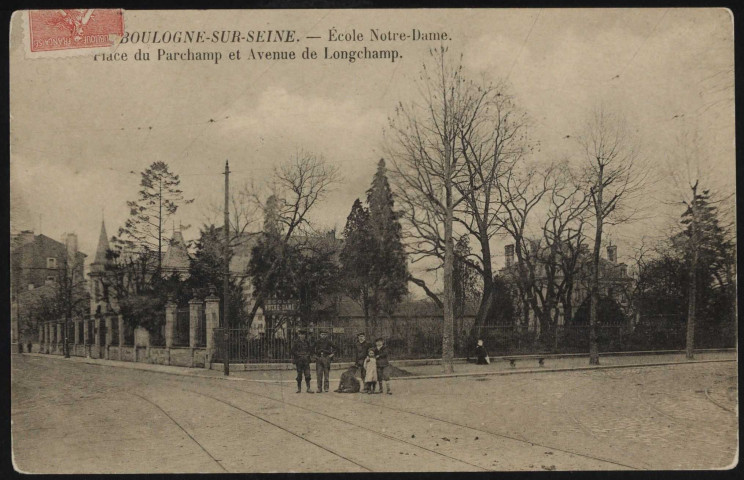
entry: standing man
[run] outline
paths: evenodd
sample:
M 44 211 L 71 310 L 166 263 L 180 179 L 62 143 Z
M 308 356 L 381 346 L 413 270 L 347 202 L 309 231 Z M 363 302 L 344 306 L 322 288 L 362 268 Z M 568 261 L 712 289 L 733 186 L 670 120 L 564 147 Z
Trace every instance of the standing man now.
M 291 350 L 292 360 L 296 367 L 297 373 L 296 381 L 297 381 L 297 393 L 301 393 L 302 378 L 304 374 L 306 385 L 307 393 L 314 393 L 310 385 L 311 379 L 310 364 L 312 351 L 310 343 L 306 340 L 306 332 L 303 330 L 298 330 L 297 334 L 298 336 L 297 340 L 295 341 Z
M 336 347 L 328 336 L 328 331 L 321 331 L 320 336 L 315 345 L 316 364 L 317 384 L 318 393 L 327 392 L 329 391 L 329 377 L 331 361 L 336 351 Z
M 371 343 L 366 341 L 366 337 L 365 333 L 361 332 L 357 335 L 358 340 L 355 344 L 355 363 L 357 367 L 361 372 L 361 377 L 363 381 L 366 374 L 366 370 L 364 366 L 364 362 L 368 355 L 369 350 L 374 347 Z M 367 390 L 366 385 L 364 391 L 365 393 Z

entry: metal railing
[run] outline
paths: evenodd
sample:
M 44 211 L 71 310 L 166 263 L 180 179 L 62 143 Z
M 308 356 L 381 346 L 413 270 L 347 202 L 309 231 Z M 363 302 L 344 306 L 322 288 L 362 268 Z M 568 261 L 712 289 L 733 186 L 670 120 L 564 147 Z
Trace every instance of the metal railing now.
M 482 339 L 491 356 L 530 354 L 589 353 L 589 325 L 568 325 L 540 333 L 517 326 L 484 326 L 454 332 L 454 353 L 456 357 L 473 357 L 477 339 Z M 229 329 L 229 341 L 225 341 L 225 329 L 219 327 L 212 332 L 215 348 L 214 361 L 221 362 L 226 350 L 232 363 L 267 363 L 291 361 L 291 349 L 295 339 L 293 332 L 282 332 L 281 336 L 258 334 L 248 329 Z M 638 326 L 633 328 L 628 325 L 598 325 L 597 330 L 597 341 L 600 352 L 679 350 L 685 348 L 685 329 L 679 327 L 661 326 L 650 328 Z M 438 358 L 442 355 L 442 328 L 418 328 L 412 325 L 401 325 L 384 337 L 392 360 Z M 313 344 L 318 338 L 321 330 L 326 330 L 337 348 L 334 361 L 354 361 L 357 338 L 355 329 L 318 327 L 308 331 L 308 340 Z M 700 332 L 695 345 L 699 348 L 724 348 L 735 346 L 735 338 L 727 341 L 725 337 Z M 367 340 L 374 342 L 375 332 L 369 332 Z

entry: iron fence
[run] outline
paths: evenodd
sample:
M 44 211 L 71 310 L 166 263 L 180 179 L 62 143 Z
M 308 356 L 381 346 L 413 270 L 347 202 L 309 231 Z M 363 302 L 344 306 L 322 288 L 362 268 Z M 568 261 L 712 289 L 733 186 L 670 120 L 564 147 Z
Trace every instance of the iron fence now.
M 482 339 L 491 356 L 561 353 L 589 353 L 589 325 L 568 325 L 546 332 L 536 332 L 517 326 L 487 326 L 468 328 L 455 332 L 453 340 L 455 357 L 465 358 L 473 356 L 477 339 Z M 291 351 L 295 338 L 293 331 L 282 331 L 283 335 L 278 338 L 245 329 L 228 329 L 230 341 L 225 341 L 225 329 L 219 328 L 213 331 L 215 346 L 215 361 L 221 362 L 226 344 L 231 363 L 266 363 L 291 361 Z M 646 351 L 661 350 L 681 350 L 685 348 L 685 328 L 662 326 L 650 328 L 625 325 L 598 325 L 597 329 L 597 341 L 600 352 Z M 442 356 L 442 331 L 440 322 L 439 327 L 428 325 L 424 329 L 413 324 L 401 325 L 383 335 L 392 360 L 438 358 Z M 308 339 L 313 344 L 319 337 L 320 330 L 326 331 L 338 349 L 334 361 L 351 361 L 355 359 L 357 329 L 333 327 L 316 327 L 308 330 Z M 713 348 L 730 347 L 725 339 L 701 334 L 696 348 Z M 373 342 L 376 335 L 373 329 L 367 336 L 368 341 Z
M 178 346 L 189 346 L 190 314 L 190 310 L 187 306 L 183 308 L 177 308 L 175 320 L 175 334 L 173 340 L 173 345 Z

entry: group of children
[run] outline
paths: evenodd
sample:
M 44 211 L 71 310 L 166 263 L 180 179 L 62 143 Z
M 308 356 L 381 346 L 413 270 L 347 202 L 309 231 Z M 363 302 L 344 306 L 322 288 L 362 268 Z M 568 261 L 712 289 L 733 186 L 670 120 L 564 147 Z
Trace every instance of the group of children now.
M 374 344 L 367 342 L 364 333 L 359 333 L 357 337 L 359 341 L 355 344 L 356 358 L 355 364 L 341 376 L 339 387 L 335 392 L 342 393 L 354 393 L 362 391 L 366 393 L 383 393 L 383 382 L 385 382 L 386 394 L 392 394 L 390 384 L 391 366 L 389 362 L 389 350 L 382 338 L 376 339 Z M 337 350 L 325 331 L 320 332 L 320 338 L 313 344 L 307 339 L 305 330 L 298 330 L 296 339 L 293 344 L 291 351 L 292 361 L 295 365 L 297 370 L 297 393 L 301 393 L 303 376 L 306 384 L 307 393 L 315 393 L 311 386 L 310 363 L 314 360 L 316 364 L 318 393 L 329 392 L 330 364 Z M 364 386 L 363 391 L 357 376 L 360 372 Z
M 383 391 L 383 382 L 385 382 L 386 390 L 386 394 L 392 394 L 390 386 L 390 373 L 391 367 L 389 361 L 389 353 L 382 338 L 375 339 L 375 347 L 368 349 L 367 357 L 364 359 L 362 372 L 365 386 L 364 391 L 371 394 L 377 393 L 382 395 Z M 376 387 L 379 383 L 379 391 L 376 391 Z

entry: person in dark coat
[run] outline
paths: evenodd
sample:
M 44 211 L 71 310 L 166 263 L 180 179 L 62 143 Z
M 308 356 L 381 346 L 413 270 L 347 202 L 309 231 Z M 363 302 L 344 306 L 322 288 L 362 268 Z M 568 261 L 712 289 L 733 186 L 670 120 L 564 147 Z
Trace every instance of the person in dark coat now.
M 334 392 L 341 393 L 358 393 L 360 390 L 360 381 L 356 378 L 357 368 L 355 365 L 353 365 L 341 375 L 341 377 L 338 389 Z
M 360 371 L 362 380 L 366 377 L 366 370 L 364 366 L 364 362 L 368 355 L 369 349 L 374 348 L 374 347 L 370 342 L 366 341 L 366 336 L 363 332 L 359 332 L 357 336 L 358 340 L 355 344 L 355 363 L 357 367 Z M 365 393 L 366 391 L 366 385 L 365 387 Z
M 377 373 L 379 388 L 379 394 L 383 393 L 383 381 L 386 382 L 386 394 L 392 394 L 390 387 L 390 375 L 391 367 L 389 361 L 389 351 L 382 338 L 375 339 L 376 346 L 375 350 Z
M 483 343 L 483 339 L 477 339 L 477 345 L 475 349 L 475 353 L 477 357 L 476 364 L 481 365 L 489 364 L 488 357 L 488 353 Z
M 292 362 L 296 366 L 297 374 L 296 380 L 297 382 L 297 393 L 301 393 L 302 378 L 304 374 L 306 385 L 307 393 L 314 393 L 310 386 L 311 378 L 310 366 L 312 351 L 311 345 L 306 338 L 306 331 L 300 330 L 291 350 Z
M 320 337 L 315 344 L 314 350 L 316 357 L 317 391 L 320 393 L 329 391 L 329 377 L 331 361 L 336 351 L 336 347 L 329 337 L 326 331 L 320 331 Z

